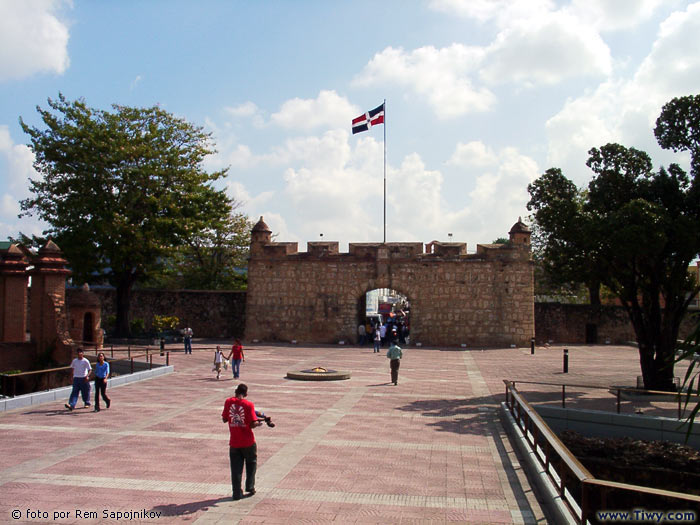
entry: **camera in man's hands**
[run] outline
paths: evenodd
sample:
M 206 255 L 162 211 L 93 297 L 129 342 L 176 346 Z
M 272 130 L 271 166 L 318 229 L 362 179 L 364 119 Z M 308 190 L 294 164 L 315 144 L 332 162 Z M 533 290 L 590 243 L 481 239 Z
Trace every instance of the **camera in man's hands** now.
M 258 419 L 263 420 L 266 424 L 267 426 L 272 428 L 276 426 L 274 422 L 273 423 L 271 417 L 267 416 L 262 412 L 260 412 L 256 411 L 256 415 Z

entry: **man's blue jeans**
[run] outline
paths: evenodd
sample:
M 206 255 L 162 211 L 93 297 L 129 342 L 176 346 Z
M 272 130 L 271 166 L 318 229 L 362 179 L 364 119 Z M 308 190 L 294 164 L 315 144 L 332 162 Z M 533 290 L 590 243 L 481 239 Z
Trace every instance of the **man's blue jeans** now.
M 81 394 L 83 402 L 87 405 L 91 404 L 90 403 L 90 381 L 86 378 L 78 378 L 74 377 L 73 380 L 72 390 L 69 399 L 69 405 L 74 408 L 78 400 L 79 393 Z
M 238 378 L 240 373 L 240 369 L 241 359 L 233 359 L 232 362 L 232 366 L 233 376 L 234 378 Z
M 192 353 L 191 338 L 189 337 L 185 337 L 184 340 L 185 353 L 187 354 L 187 353 L 191 354 Z
M 374 340 L 374 352 L 379 352 L 381 341 L 379 340 Z

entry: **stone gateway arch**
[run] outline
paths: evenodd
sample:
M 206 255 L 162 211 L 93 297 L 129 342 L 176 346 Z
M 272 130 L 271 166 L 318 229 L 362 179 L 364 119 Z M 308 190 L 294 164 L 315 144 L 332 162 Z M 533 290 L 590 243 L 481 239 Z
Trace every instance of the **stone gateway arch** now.
M 308 252 L 298 252 L 297 242 L 271 242 L 271 231 L 261 217 L 252 230 L 246 305 L 246 336 L 247 340 L 319 343 L 355 342 L 358 321 L 358 302 L 367 291 L 379 288 L 394 289 L 407 296 L 411 303 L 411 341 L 434 346 L 527 346 L 535 334 L 533 265 L 530 246 L 531 231 L 520 220 L 510 229 L 508 243 L 477 245 L 476 253 L 468 254 L 465 243 L 435 241 L 424 246 L 419 242 L 397 243 L 350 243 L 348 253 L 340 253 L 338 242 L 308 242 Z

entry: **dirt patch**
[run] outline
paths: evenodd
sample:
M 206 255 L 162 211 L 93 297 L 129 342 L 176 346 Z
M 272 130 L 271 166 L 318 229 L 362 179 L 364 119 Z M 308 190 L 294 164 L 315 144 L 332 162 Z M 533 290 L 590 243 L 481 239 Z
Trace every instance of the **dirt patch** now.
M 585 437 L 573 431 L 563 431 L 560 437 L 562 441 L 572 453 L 595 477 L 600 479 L 667 490 L 689 494 L 700 495 L 700 452 L 691 447 L 664 441 L 646 441 L 627 438 L 595 438 Z

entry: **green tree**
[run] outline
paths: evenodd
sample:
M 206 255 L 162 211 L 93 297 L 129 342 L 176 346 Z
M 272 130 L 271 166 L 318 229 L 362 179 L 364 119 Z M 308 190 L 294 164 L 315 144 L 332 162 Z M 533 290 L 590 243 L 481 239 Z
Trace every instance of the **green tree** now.
M 700 290 L 686 269 L 700 251 L 700 176 L 697 169 L 693 169 L 690 176 L 676 164 L 654 171 L 647 153 L 616 144 L 590 149 L 587 164 L 594 174 L 586 192 L 579 190 L 556 169 L 550 169 L 529 187 L 531 198 L 529 205 L 539 226 L 544 230 L 544 243 L 555 267 L 566 267 L 558 258 L 567 256 L 617 297 L 628 313 L 636 334 L 644 383 L 646 389 L 673 390 L 673 358 L 680 326 L 689 304 Z M 662 146 L 690 150 L 694 166 L 698 166 L 693 140 L 681 141 L 678 137 L 692 136 L 692 132 L 683 133 L 676 111 L 667 112 L 668 104 L 657 123 L 657 136 Z M 685 126 L 696 131 L 700 123 L 691 121 Z M 700 97 L 693 97 L 693 103 L 700 107 Z M 673 123 L 666 122 L 664 115 L 672 115 Z M 699 114 L 686 110 L 690 116 Z
M 172 289 L 244 290 L 247 282 L 245 270 L 249 249 L 252 224 L 244 214 L 235 212 L 218 221 L 210 228 L 204 230 L 188 239 L 187 243 L 173 252 L 164 264 L 164 269 L 153 276 L 145 285 L 149 287 Z
M 660 115 L 656 122 L 654 132 L 658 142 L 662 148 L 676 151 L 688 151 L 691 156 L 691 173 L 696 174 L 700 171 L 700 95 L 674 98 L 663 107 Z
M 591 226 L 591 218 L 583 208 L 587 193 L 578 189 L 573 182 L 569 181 L 558 168 L 551 168 L 527 187 L 531 198 L 527 205 L 528 210 L 534 211 L 533 238 L 533 256 L 537 266 L 541 268 L 539 281 L 546 281 L 546 288 L 576 290 L 579 282 L 588 288 L 590 304 L 600 305 L 600 280 L 595 267 L 595 261 L 591 256 L 591 248 L 584 245 Z
M 226 170 L 209 173 L 202 168 L 203 159 L 213 152 L 209 135 L 200 128 L 157 107 L 139 108 L 113 105 L 111 112 L 88 107 L 84 100 L 69 101 L 61 93 L 57 100 L 48 99 L 49 109 L 36 108 L 46 128 L 41 129 L 27 125 L 20 117 L 20 124 L 30 138 L 30 146 L 35 155 L 34 167 L 43 177 L 29 182 L 33 196 L 21 202 L 24 215 L 36 214 L 50 225 L 44 234 L 54 238 L 65 254 L 79 283 L 105 278 L 116 288 L 116 332 L 121 335 L 129 334 L 129 306 L 133 286 L 158 271 L 174 249 L 185 244 L 231 214 L 233 202 L 223 192 L 213 188 L 212 183 L 224 175 Z

